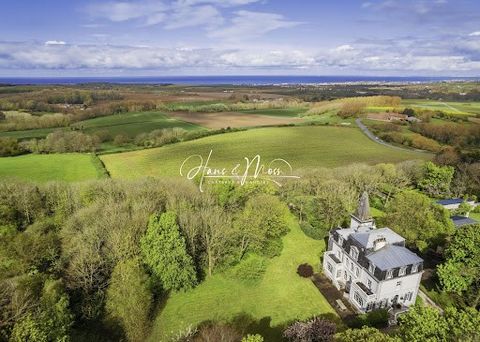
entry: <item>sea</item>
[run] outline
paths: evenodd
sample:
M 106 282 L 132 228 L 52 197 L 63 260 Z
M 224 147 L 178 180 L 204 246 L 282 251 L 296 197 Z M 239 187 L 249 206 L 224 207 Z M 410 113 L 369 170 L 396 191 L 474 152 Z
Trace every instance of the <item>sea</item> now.
M 96 83 L 127 84 L 152 84 L 199 85 L 304 85 L 338 84 L 359 83 L 423 83 L 453 81 L 479 81 L 480 77 L 421 77 L 411 76 L 407 77 L 385 76 L 277 76 L 264 76 L 257 75 L 253 76 L 151 76 L 147 77 L 143 76 L 113 77 L 0 77 L 0 84 L 19 85 L 70 85 Z

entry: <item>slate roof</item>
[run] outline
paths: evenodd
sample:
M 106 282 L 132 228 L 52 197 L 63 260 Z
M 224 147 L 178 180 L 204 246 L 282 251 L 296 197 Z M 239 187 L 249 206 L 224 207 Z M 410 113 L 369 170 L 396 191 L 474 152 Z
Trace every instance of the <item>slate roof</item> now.
M 413 264 L 418 264 L 424 261 L 414 253 L 404 247 L 400 246 L 391 245 L 387 245 L 379 250 L 368 254 L 365 257 L 377 267 L 383 271 Z
M 438 199 L 437 204 L 443 205 L 460 204 L 464 202 L 464 200 L 460 198 L 455 198 L 457 199 L 451 199 L 439 200 Z
M 451 218 L 455 226 L 458 227 L 466 225 L 475 224 L 479 223 L 479 222 L 471 218 L 463 216 L 455 215 L 456 216 L 452 216 Z
M 363 232 L 357 233 L 352 234 L 351 237 L 361 244 L 364 248 L 369 249 L 374 247 L 374 241 L 383 236 L 386 240 L 387 244 L 404 243 L 404 238 L 390 229 L 391 228 L 385 228 L 373 229 L 367 232 Z

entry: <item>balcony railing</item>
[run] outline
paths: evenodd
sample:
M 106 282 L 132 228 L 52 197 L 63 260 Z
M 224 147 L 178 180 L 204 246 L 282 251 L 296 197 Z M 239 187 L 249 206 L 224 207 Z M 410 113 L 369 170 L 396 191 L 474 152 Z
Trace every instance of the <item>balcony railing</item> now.
M 341 262 L 335 254 L 331 253 L 327 255 L 333 260 L 331 261 L 333 261 L 337 264 L 341 264 Z

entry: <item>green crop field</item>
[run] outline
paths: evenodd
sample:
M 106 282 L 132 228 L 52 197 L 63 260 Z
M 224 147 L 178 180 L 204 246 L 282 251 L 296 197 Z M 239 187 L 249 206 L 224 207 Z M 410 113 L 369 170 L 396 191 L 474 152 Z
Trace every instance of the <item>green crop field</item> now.
M 465 115 L 473 115 L 480 114 L 480 102 L 450 102 L 427 100 L 403 100 L 401 105 L 409 106 L 413 108 L 417 108 L 435 110 L 439 110 L 450 114 Z
M 132 113 L 128 113 L 112 115 L 87 120 L 76 123 L 72 126 L 81 127 L 86 133 L 91 133 L 102 130 L 107 130 L 113 136 L 120 134 L 124 134 L 133 137 L 141 133 L 148 132 L 158 129 L 178 127 L 188 130 L 203 129 L 200 126 L 190 123 L 171 118 L 164 114 L 159 112 L 136 112 Z
M 298 127 L 264 128 L 217 135 L 158 148 L 100 156 L 112 177 L 133 178 L 144 176 L 179 176 L 179 169 L 185 158 L 195 154 L 200 154 L 205 160 L 212 149 L 212 155 L 209 165 L 216 168 L 224 167 L 232 168 L 238 163 L 243 163 L 245 157 L 253 158 L 257 153 L 262 157 L 262 163 L 267 164 L 274 159 L 282 158 L 288 161 L 294 170 L 317 167 L 335 167 L 360 162 L 372 164 L 384 162 L 397 162 L 414 159 L 429 159 L 431 155 L 412 151 L 396 149 L 380 145 L 370 140 L 357 128 L 322 126 L 302 126 Z
M 155 341 L 169 340 L 172 334 L 208 320 L 223 321 L 231 320 L 240 315 L 245 315 L 262 322 L 255 327 L 251 327 L 251 333 L 261 333 L 267 341 L 277 341 L 281 339 L 282 329 L 277 326 L 296 320 L 306 319 L 315 315 L 328 315 L 331 319 L 337 317 L 334 311 L 310 279 L 301 278 L 296 272 L 298 265 L 307 262 L 319 270 L 320 256 L 325 248 L 324 240 L 314 240 L 306 236 L 292 217 L 290 231 L 283 239 L 284 247 L 280 256 L 269 260 L 265 274 L 258 284 L 249 284 L 237 279 L 232 279 L 227 273 L 214 275 L 203 282 L 195 289 L 185 292 L 172 294 L 168 299 L 165 306 L 156 318 L 150 340 Z
M 97 178 L 99 177 L 98 169 L 91 155 L 85 154 L 71 153 L 73 154 L 54 154 L 42 155 L 34 154 L 12 157 L 4 157 L 0 158 L 0 178 L 3 179 L 12 177 L 32 181 L 44 182 L 57 180 L 62 181 L 80 181 Z
M 21 130 L 17 131 L 4 131 L 0 132 L 0 137 L 10 137 L 22 140 L 23 139 L 43 138 L 47 136 L 47 135 L 55 130 L 60 129 L 65 129 L 63 128 L 46 128 L 42 129 Z
M 244 113 L 262 115 L 274 116 L 289 117 L 293 117 L 298 116 L 305 113 L 307 110 L 307 108 L 300 108 L 294 107 L 296 108 L 291 108 L 269 109 L 264 109 L 246 110 L 242 110 L 238 112 Z

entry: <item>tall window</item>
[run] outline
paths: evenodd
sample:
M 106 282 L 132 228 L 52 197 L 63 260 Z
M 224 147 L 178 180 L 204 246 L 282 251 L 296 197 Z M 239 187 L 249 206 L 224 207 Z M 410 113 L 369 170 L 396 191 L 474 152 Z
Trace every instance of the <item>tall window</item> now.
M 332 265 L 328 262 L 327 263 L 327 268 L 330 273 L 333 273 L 333 269 Z
M 356 277 L 359 277 L 359 268 L 357 267 L 355 271 Z
M 343 239 L 339 234 L 338 238 L 338 242 L 341 247 L 343 244 Z
M 354 294 L 354 298 L 356 302 L 361 306 L 359 307 L 363 307 L 364 301 L 362 297 L 357 293 L 359 292 L 355 292 Z
M 402 276 L 406 274 L 406 271 L 407 267 L 405 266 L 406 267 L 401 267 L 399 271 L 399 276 Z
M 413 292 L 408 292 L 405 296 L 405 300 L 408 301 L 410 301 L 411 300 L 413 296 Z
M 386 279 L 390 279 L 393 278 L 393 268 L 392 270 L 388 270 L 386 275 Z
M 369 272 L 372 274 L 374 274 L 375 268 L 374 264 L 370 262 L 369 265 Z
M 371 290 L 372 284 L 372 282 L 369 278 L 367 281 L 367 285 L 370 290 Z
M 418 271 L 418 267 L 419 265 L 418 264 L 414 264 L 413 266 L 412 264 L 412 268 L 411 273 L 415 273 Z
M 357 248 L 353 246 L 350 246 L 350 255 L 354 261 L 358 260 L 358 257 L 359 253 Z

